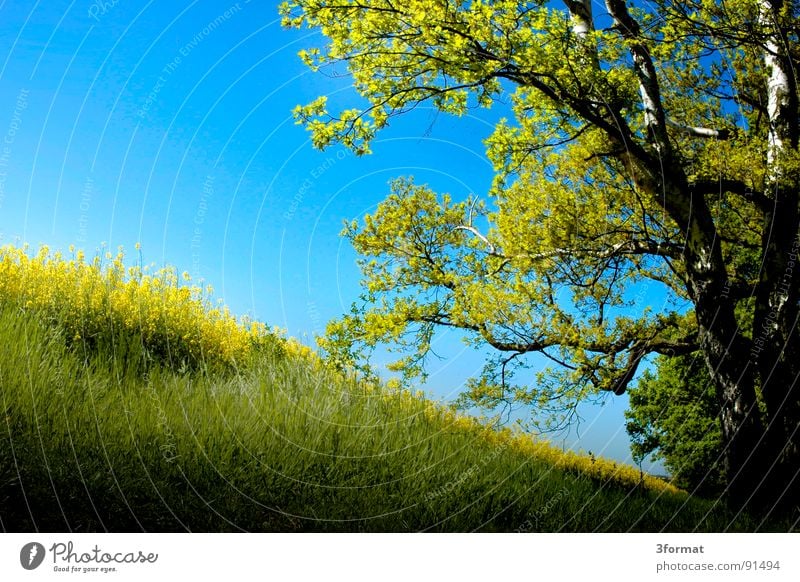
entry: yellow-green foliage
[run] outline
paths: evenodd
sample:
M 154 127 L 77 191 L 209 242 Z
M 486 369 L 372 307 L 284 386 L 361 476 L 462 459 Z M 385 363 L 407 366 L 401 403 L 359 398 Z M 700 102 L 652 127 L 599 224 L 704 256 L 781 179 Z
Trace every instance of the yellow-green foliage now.
M 139 334 L 144 348 L 152 354 L 168 358 L 174 363 L 237 364 L 244 361 L 256 345 L 279 337 L 262 323 L 234 317 L 226 307 L 215 306 L 211 298 L 211 288 L 192 285 L 188 273 L 179 276 L 175 268 L 167 267 L 149 274 L 147 267 L 125 267 L 122 249 L 115 255 L 108 253 L 87 260 L 83 251 L 70 249 L 71 256 L 66 258 L 60 252 L 52 253 L 46 245 L 33 256 L 26 247 L 5 246 L 0 249 L 0 299 L 43 314 L 62 325 L 71 341 L 89 341 L 118 333 L 134 332 Z M 309 355 L 309 349 L 294 342 L 285 342 L 291 350 Z

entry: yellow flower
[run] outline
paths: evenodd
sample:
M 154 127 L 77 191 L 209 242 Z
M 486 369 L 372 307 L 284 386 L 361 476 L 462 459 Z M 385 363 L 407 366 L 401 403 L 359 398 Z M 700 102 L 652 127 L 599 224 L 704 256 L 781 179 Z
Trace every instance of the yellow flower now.
M 166 266 L 150 276 L 149 266 L 125 268 L 122 248 L 111 262 L 104 265 L 100 253 L 87 265 L 83 250 L 70 249 L 75 258 L 67 261 L 44 245 L 34 256 L 29 255 L 27 246 L 19 248 L 10 245 L 0 247 L 0 299 L 39 310 L 49 319 L 58 321 L 73 338 L 79 339 L 86 334 L 99 336 L 125 329 L 141 334 L 147 348 L 164 351 L 166 345 L 171 356 L 197 362 L 232 364 L 242 360 L 252 348 L 274 337 L 287 344 L 288 340 L 270 330 L 262 323 L 243 318 L 237 320 L 225 306 L 215 306 L 211 287 L 185 286 L 180 283 L 191 279 L 186 271 L 179 278 L 176 269 Z M 293 342 L 290 350 L 300 357 L 317 358 L 307 346 Z M 111 259 L 111 254 L 106 252 L 104 257 Z

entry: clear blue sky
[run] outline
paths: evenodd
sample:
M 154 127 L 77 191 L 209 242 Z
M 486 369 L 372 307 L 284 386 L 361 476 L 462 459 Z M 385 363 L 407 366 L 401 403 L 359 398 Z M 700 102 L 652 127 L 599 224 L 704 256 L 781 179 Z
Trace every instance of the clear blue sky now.
M 323 93 L 335 104 L 354 101 L 347 78 L 310 73 L 296 56 L 299 50 L 322 41 L 316 33 L 283 30 L 279 23 L 276 1 L 213 1 L 178 3 L 135 0 L 101 0 L 29 2 L 0 0 L 0 243 L 21 242 L 64 249 L 73 244 L 91 254 L 102 244 L 125 247 L 134 262 L 134 244 L 141 242 L 144 263 L 170 264 L 206 281 L 235 313 L 251 315 L 310 343 L 330 319 L 345 312 L 360 293 L 354 251 L 338 236 L 343 222 L 372 211 L 388 191 L 388 180 L 406 174 L 456 198 L 485 193 L 493 175 L 482 144 L 500 113 L 495 110 L 455 119 L 423 109 L 394 122 L 373 146 L 374 155 L 357 159 L 339 147 L 323 152 L 312 150 L 305 131 L 293 123 L 290 109 Z M 605 406 L 586 406 L 579 440 L 573 431 L 564 445 L 631 462 L 623 417 L 625 398 L 608 398 Z M 453 399 L 465 377 L 479 369 L 482 361 L 453 335 L 443 334 L 436 342 L 436 352 L 448 357 L 436 364 L 426 389 L 437 398 Z

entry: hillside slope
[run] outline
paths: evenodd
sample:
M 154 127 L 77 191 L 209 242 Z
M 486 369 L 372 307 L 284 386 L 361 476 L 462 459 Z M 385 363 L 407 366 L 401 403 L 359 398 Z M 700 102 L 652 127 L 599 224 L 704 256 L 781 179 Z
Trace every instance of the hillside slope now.
M 214 308 L 204 292 L 182 286 L 172 270 L 149 279 L 142 271 L 124 269 L 121 254 L 106 264 L 50 255 L 46 250 L 34 257 L 8 246 L 0 251 L 0 524 L 4 531 L 751 531 L 765 528 L 743 516 L 733 517 L 717 504 L 692 498 L 661 481 L 608 461 L 569 454 L 511 431 L 494 431 L 418 396 L 364 384 L 331 369 L 302 346 Z

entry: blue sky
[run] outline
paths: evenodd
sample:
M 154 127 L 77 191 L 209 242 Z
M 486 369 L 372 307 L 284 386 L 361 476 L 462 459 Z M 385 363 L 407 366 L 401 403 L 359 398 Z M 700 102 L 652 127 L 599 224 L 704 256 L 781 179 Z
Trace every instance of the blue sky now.
M 132 0 L 20 2 L 0 0 L 0 244 L 24 242 L 66 250 L 72 243 L 90 255 L 102 246 L 127 248 L 131 262 L 136 261 L 134 245 L 141 242 L 143 263 L 171 264 L 208 283 L 235 313 L 251 315 L 310 343 L 330 319 L 347 311 L 360 292 L 354 251 L 339 236 L 343 222 L 371 212 L 387 193 L 390 178 L 407 175 L 457 199 L 486 192 L 493 174 L 481 141 L 489 135 L 499 111 L 478 111 L 457 120 L 423 108 L 396 120 L 373 145 L 373 155 L 357 158 L 338 146 L 321 153 L 312 149 L 304 130 L 292 122 L 291 108 L 325 93 L 335 105 L 354 101 L 347 78 L 310 73 L 296 56 L 300 49 L 322 42 L 319 34 L 280 28 L 276 2 L 216 1 L 177 3 Z M 608 398 L 605 406 L 585 406 L 579 441 L 574 431 L 563 444 L 630 462 L 623 417 L 625 398 Z M 435 351 L 447 358 L 435 363 L 426 390 L 438 398 L 453 399 L 465 378 L 480 369 L 481 357 L 462 345 L 453 333 L 438 336 Z

